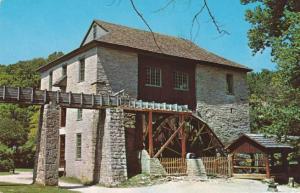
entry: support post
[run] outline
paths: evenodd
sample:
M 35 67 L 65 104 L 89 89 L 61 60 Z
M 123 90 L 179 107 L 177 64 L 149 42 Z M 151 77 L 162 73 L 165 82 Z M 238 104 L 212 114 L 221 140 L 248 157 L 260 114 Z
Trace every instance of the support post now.
M 185 128 L 184 121 L 185 123 L 184 116 L 185 115 L 180 115 L 179 120 L 179 125 L 182 125 L 181 130 L 181 147 L 182 153 L 181 151 L 182 159 L 185 159 L 186 155 L 186 141 Z
M 265 154 L 265 158 L 266 170 L 266 177 L 269 178 L 270 178 L 270 168 L 268 154 Z
M 34 182 L 43 185 L 54 186 L 58 186 L 58 178 L 59 156 L 59 139 L 60 117 L 60 110 L 58 106 L 54 103 L 49 104 L 44 106 L 43 121 L 41 129 L 41 136 L 39 144 L 40 144 L 38 155 L 38 160 Z
M 43 123 L 43 117 L 44 109 L 44 105 L 41 105 L 40 108 L 39 120 L 37 133 L 36 134 L 36 142 L 35 140 L 36 145 L 36 149 L 34 162 L 33 179 L 33 185 L 36 181 L 37 172 L 38 158 L 40 150 L 41 131 Z
M 153 152 L 154 154 L 153 149 L 153 138 L 152 134 L 153 136 L 152 119 L 152 111 L 149 111 L 148 118 L 148 131 L 149 147 L 149 154 L 151 159 L 153 156 Z

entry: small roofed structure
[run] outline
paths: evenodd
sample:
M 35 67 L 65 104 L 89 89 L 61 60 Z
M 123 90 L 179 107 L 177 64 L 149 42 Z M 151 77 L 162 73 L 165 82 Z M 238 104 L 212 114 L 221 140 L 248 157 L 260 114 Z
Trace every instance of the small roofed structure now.
M 278 181 L 287 181 L 289 176 L 288 173 L 288 162 L 287 157 L 289 153 L 293 151 L 293 147 L 289 145 L 284 143 L 278 142 L 274 136 L 268 136 L 261 134 L 242 134 L 238 139 L 234 141 L 228 146 L 226 148 L 232 156 L 233 170 L 232 172 L 234 177 L 256 179 L 273 178 Z

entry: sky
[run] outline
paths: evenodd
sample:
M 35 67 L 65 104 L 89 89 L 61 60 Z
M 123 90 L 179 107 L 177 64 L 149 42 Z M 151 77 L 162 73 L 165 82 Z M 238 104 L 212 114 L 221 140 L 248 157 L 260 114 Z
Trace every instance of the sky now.
M 62 51 L 66 53 L 78 48 L 93 19 L 98 19 L 131 27 L 148 30 L 145 25 L 132 9 L 129 0 L 0 0 L 0 64 L 12 64 L 22 60 L 27 60 L 38 57 L 46 57 L 50 54 L 56 51 Z M 135 0 L 136 4 L 151 27 L 153 31 L 192 40 L 201 47 L 216 54 L 244 65 L 258 72 L 263 69 L 268 69 L 272 70 L 276 69 L 276 65 L 271 62 L 271 58 L 269 49 L 253 56 L 251 50 L 248 46 L 247 32 L 251 26 L 244 20 L 244 14 L 246 9 L 252 7 L 239 4 L 241 0 L 207 0 L 208 4 L 217 21 L 222 28 L 231 34 L 220 36 L 208 16 L 207 12 L 203 12 L 199 18 L 199 31 L 197 26 L 192 27 L 192 19 L 196 12 L 202 7 L 202 0 L 178 0 L 165 9 L 157 11 L 166 4 L 170 0 Z M 191 38 L 191 30 L 194 38 Z

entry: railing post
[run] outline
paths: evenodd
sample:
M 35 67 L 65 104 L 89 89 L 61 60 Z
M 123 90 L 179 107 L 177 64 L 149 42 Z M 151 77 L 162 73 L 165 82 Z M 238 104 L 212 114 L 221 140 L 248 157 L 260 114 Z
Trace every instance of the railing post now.
M 3 100 L 7 99 L 6 98 L 6 86 L 3 86 Z
M 31 101 L 33 104 L 34 100 L 34 92 L 35 92 L 34 88 L 31 88 Z

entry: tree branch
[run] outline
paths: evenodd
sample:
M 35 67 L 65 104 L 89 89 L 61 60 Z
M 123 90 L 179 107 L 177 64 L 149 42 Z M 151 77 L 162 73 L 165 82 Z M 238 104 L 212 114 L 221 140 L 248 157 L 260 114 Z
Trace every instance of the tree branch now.
M 159 50 L 161 51 L 161 49 L 157 42 L 156 37 L 155 39 L 155 35 L 153 31 L 150 26 L 146 20 L 143 16 L 141 12 L 138 10 L 133 1 L 134 0 L 130 0 L 131 4 L 133 9 L 140 18 L 150 31 L 152 35 L 154 41 Z
M 204 4 L 205 7 L 208 12 L 209 15 L 211 19 L 219 34 L 225 34 L 230 35 L 230 33 L 225 30 L 222 30 L 218 24 L 209 7 L 206 0 L 203 0 Z

